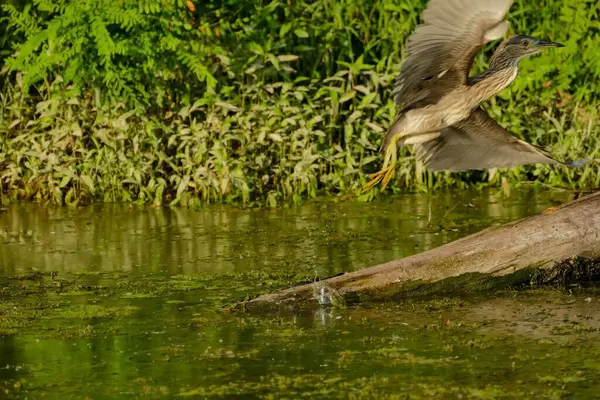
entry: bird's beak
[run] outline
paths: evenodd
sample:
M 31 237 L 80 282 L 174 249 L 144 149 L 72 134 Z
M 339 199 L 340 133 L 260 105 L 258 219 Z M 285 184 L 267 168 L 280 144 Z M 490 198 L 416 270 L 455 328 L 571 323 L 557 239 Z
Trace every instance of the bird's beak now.
M 536 42 L 535 42 L 534 46 L 537 48 L 543 48 L 560 47 L 564 47 L 566 46 L 560 43 L 547 41 L 540 40 Z

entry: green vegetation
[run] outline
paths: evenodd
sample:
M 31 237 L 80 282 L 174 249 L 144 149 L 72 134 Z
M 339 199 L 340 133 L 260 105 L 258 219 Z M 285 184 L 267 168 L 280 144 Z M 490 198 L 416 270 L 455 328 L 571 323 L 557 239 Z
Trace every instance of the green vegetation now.
M 405 39 L 414 27 L 426 1 L 376 0 L 251 1 L 113 0 L 9 0 L 0 7 L 0 188 L 3 200 L 28 199 L 73 204 L 88 200 L 186 204 L 222 201 L 248 205 L 274 206 L 326 194 L 357 196 L 362 200 L 370 200 L 377 191 L 359 195 L 367 174 L 379 169 L 379 142 L 395 111 L 390 88 L 402 60 Z M 488 105 L 493 115 L 513 133 L 537 144 L 549 146 L 559 159 L 597 158 L 600 148 L 596 83 L 600 77 L 600 31 L 599 4 L 592 0 L 546 0 L 535 3 L 516 0 L 509 17 L 513 31 L 564 42 L 566 47 L 523 62 L 520 78 Z M 494 173 L 424 173 L 406 149 L 392 191 L 421 190 L 530 181 L 570 188 L 598 187 L 600 181 L 596 163 L 574 170 L 545 166 L 531 166 Z M 484 54 L 476 59 L 477 71 L 486 67 Z

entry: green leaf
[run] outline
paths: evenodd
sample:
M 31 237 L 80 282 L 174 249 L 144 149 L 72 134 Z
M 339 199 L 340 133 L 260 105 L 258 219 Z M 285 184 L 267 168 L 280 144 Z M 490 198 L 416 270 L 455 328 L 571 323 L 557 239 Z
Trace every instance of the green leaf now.
M 352 99 L 356 96 L 356 91 L 352 90 L 345 92 L 340 98 L 340 103 L 344 103 Z
M 302 29 L 295 29 L 294 32 L 297 37 L 302 38 L 308 38 L 309 36 L 308 32 Z
M 92 180 L 88 175 L 83 174 L 81 175 L 80 176 L 80 180 L 89 188 L 90 192 L 93 192 L 94 190 L 94 184 Z
M 279 61 L 284 62 L 290 62 L 299 59 L 299 56 L 295 55 L 279 55 L 278 57 Z
M 282 142 L 283 140 L 282 136 L 278 134 L 269 134 L 268 137 L 272 140 L 276 142 Z
M 279 35 L 281 38 L 285 37 L 288 32 L 290 31 L 292 26 L 291 23 L 285 23 L 287 24 L 283 24 L 280 29 Z
M 61 180 L 60 185 L 59 183 L 60 188 L 65 188 L 70 182 L 71 181 L 71 177 L 69 176 L 64 176 Z

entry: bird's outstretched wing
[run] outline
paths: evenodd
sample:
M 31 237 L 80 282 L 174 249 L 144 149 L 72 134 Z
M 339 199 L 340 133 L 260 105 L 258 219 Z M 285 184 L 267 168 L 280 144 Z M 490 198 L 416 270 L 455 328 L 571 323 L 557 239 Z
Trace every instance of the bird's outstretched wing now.
M 450 127 L 444 128 L 438 138 L 415 146 L 417 158 L 422 161 L 427 169 L 435 171 L 445 170 L 450 171 L 482 170 L 486 169 L 515 167 L 520 165 L 540 163 L 577 167 L 586 161 L 577 161 L 564 163 L 554 159 L 542 148 L 523 141 L 513 136 L 495 121 L 482 109 L 478 108 L 466 119 Z
M 466 83 L 475 55 L 488 42 L 502 38 L 510 26 L 504 19 L 514 0 L 430 0 L 421 17 L 424 23 L 418 26 L 408 40 L 407 55 L 396 81 L 394 93 L 397 105 L 406 108 L 419 103 L 436 102 L 443 93 L 449 91 L 455 86 Z

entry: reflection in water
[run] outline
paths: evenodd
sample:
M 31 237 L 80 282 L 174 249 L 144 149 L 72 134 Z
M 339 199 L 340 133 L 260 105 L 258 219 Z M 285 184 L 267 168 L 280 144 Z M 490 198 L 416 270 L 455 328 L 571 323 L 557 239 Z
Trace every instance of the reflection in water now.
M 509 199 L 496 192 L 448 193 L 433 195 L 406 195 L 374 203 L 312 203 L 299 208 L 276 210 L 241 210 L 219 206 L 200 211 L 171 208 L 141 209 L 117 205 L 99 205 L 74 209 L 62 208 L 45 208 L 30 204 L 10 206 L 0 214 L 0 274 L 10 275 L 32 269 L 43 271 L 118 271 L 140 273 L 158 273 L 183 274 L 277 268 L 284 266 L 312 268 L 323 276 L 359 269 L 433 248 L 496 223 L 501 223 L 525 217 L 568 199 L 568 194 L 561 192 L 548 193 L 530 190 L 512 193 Z

